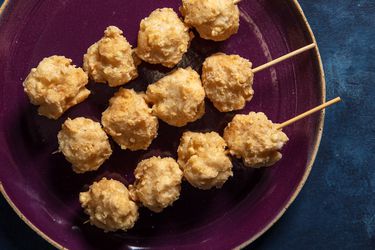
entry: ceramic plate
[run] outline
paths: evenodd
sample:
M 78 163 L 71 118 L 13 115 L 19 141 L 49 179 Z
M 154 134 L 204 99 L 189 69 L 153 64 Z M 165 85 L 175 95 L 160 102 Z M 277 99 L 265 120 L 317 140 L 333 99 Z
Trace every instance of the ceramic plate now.
M 206 100 L 206 114 L 202 119 L 183 128 L 174 128 L 160 122 L 159 136 L 152 144 L 149 150 L 136 152 L 122 151 L 112 142 L 114 154 L 97 172 L 80 175 L 73 173 L 69 164 L 61 154 L 52 154 L 57 148 L 57 134 L 65 118 L 83 116 L 98 120 L 108 104 L 108 100 L 116 90 L 103 84 L 89 83 L 92 93 L 86 101 L 69 110 L 57 121 L 38 116 L 35 107 L 31 105 L 23 91 L 22 83 L 32 67 L 36 66 L 42 58 L 57 54 L 71 58 L 75 64 L 81 66 L 83 55 L 91 44 L 101 38 L 106 27 L 112 24 L 120 27 L 131 44 L 135 46 L 140 21 L 153 10 L 160 7 L 170 7 L 178 11 L 180 1 L 120 0 L 95 1 L 91 0 L 32 0 L 28 1 L 10 0 L 3 7 L 0 19 L 0 159 L 1 163 L 0 177 L 3 194 L 22 219 L 38 233 L 56 247 L 72 249 L 124 249 L 163 248 L 172 247 L 176 249 L 228 249 L 247 245 L 268 229 L 283 213 L 294 199 L 308 176 L 319 145 L 324 113 L 314 115 L 284 129 L 291 141 L 282 149 L 283 159 L 273 167 L 262 169 L 245 169 L 240 161 L 234 160 L 234 176 L 220 190 L 200 191 L 184 183 L 180 199 L 162 213 L 156 214 L 142 208 L 135 228 L 127 232 L 105 233 L 84 222 L 89 218 L 82 212 L 78 200 L 78 194 L 94 181 L 106 177 L 117 179 L 127 185 L 133 181 L 133 170 L 139 160 L 155 155 L 176 157 L 176 151 L 182 132 L 188 130 L 222 132 L 235 113 L 220 113 Z M 196 36 L 189 51 L 179 66 L 184 67 L 191 66 L 200 72 L 202 61 L 208 56 L 219 51 L 240 55 L 249 59 L 257 66 L 284 54 L 313 42 L 314 38 L 300 7 L 296 1 L 244 0 L 239 3 L 241 19 L 239 32 L 227 41 L 217 43 L 203 40 Z M 271 68 L 256 74 L 254 81 L 255 96 L 240 113 L 255 111 L 265 112 L 274 122 L 281 122 L 321 103 L 325 99 L 324 78 L 317 48 Z M 140 76 L 124 87 L 144 91 L 148 85 L 168 73 L 167 69 L 143 63 L 139 68 Z

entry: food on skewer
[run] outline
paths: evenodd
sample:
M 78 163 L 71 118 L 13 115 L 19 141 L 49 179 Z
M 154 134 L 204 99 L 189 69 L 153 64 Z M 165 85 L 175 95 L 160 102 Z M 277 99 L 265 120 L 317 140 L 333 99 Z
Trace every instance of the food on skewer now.
M 96 170 L 109 158 L 112 153 L 111 147 L 106 134 L 99 123 L 87 118 L 80 117 L 72 120 L 69 118 L 63 123 L 61 131 L 58 134 L 59 151 L 63 153 L 65 157 L 72 165 L 73 171 L 77 173 L 82 173 Z
M 138 218 L 138 206 L 132 199 L 138 201 L 153 211 L 160 212 L 179 198 L 181 180 L 183 174 L 175 160 L 171 158 L 152 157 L 139 163 L 135 171 L 136 182 L 130 188 L 130 192 L 122 183 L 104 178 L 98 182 L 94 182 L 90 187 L 89 191 L 80 193 L 80 202 L 85 211 L 90 217 L 90 223 L 102 229 L 106 232 L 131 229 Z M 288 141 L 288 137 L 281 131 L 282 128 L 340 101 L 338 97 L 291 119 L 281 124 L 274 124 L 262 113 L 251 112 L 247 115 L 236 115 L 224 131 L 224 138 L 227 142 L 231 153 L 238 157 L 242 156 L 245 166 L 255 168 L 272 165 L 282 157 L 278 151 Z M 216 132 L 204 133 L 185 132 L 183 136 L 178 151 L 180 165 L 183 169 L 185 178 L 194 177 L 188 181 L 201 189 L 208 189 L 215 186 L 220 188 L 228 177 L 232 175 L 230 161 L 225 152 L 225 142 Z M 188 174 L 187 167 L 190 163 L 195 168 Z M 203 175 L 196 175 L 195 170 L 202 171 Z M 209 170 L 218 173 L 211 175 Z M 205 177 L 210 175 L 212 182 Z M 219 166 L 226 165 L 226 169 Z M 217 172 L 221 168 L 222 173 Z
M 239 25 L 239 10 L 237 4 L 238 1 L 228 0 L 182 0 L 182 6 L 180 7 L 180 11 L 184 17 L 184 22 L 190 26 L 195 27 L 201 37 L 205 39 L 217 41 L 222 41 L 227 39 L 238 31 Z
M 100 123 L 82 117 L 66 120 L 58 134 L 59 150 L 72 165 L 73 170 L 77 173 L 97 170 L 113 153 L 106 132 L 124 149 L 135 150 L 147 149 L 156 137 L 158 128 L 158 117 L 170 125 L 180 127 L 201 118 L 205 111 L 204 99 L 206 94 L 220 112 L 226 112 L 242 109 L 254 94 L 252 87 L 254 74 L 264 69 L 316 46 L 311 44 L 253 69 L 250 61 L 237 55 L 215 54 L 207 58 L 203 64 L 202 83 L 197 72 L 189 67 L 185 69 L 180 68 L 156 82 L 148 86 L 146 94 L 137 93 L 133 90 L 121 88 L 109 101 L 109 106 L 102 114 L 103 130 Z M 223 138 L 215 132 L 201 133 L 188 131 L 183 134 L 178 149 L 178 162 L 171 158 L 152 157 L 139 162 L 135 171 L 135 183 L 128 188 L 119 181 L 103 178 L 90 186 L 88 191 L 80 193 L 79 200 L 84 211 L 90 218 L 90 223 L 106 231 L 128 230 L 133 227 L 138 218 L 138 205 L 142 205 L 157 213 L 170 206 L 179 198 L 183 176 L 192 186 L 205 190 L 213 188 L 221 188 L 233 173 L 229 153 L 243 160 L 245 166 L 255 168 L 266 167 L 274 164 L 283 157 L 279 151 L 289 139 L 281 130 L 292 123 L 339 101 L 339 97 L 280 124 L 273 124 L 264 113 L 251 112 L 247 115 L 236 115 L 225 129 Z M 88 75 L 83 70 L 72 65 L 72 60 L 61 56 L 53 56 L 43 59 L 36 68 L 32 69 L 22 85 L 32 104 L 40 106 L 38 110 L 39 114 L 56 120 L 68 109 L 86 99 L 91 92 L 86 88 L 89 76 L 97 82 L 107 82 L 109 86 L 113 87 L 125 84 L 138 76 L 137 67 L 140 62 L 138 57 L 152 64 L 160 64 L 171 68 L 180 62 L 187 50 L 193 37 L 189 30 L 189 25 L 195 27 L 202 38 L 217 41 L 225 40 L 238 31 L 239 19 L 238 0 L 182 0 L 183 4 L 181 8 L 186 24 L 181 21 L 173 10 L 169 8 L 157 9 L 141 22 L 137 49 L 133 50 L 120 29 L 114 26 L 107 27 L 104 33 L 104 37 L 90 47 L 84 57 L 84 68 Z M 152 104 L 152 109 L 148 107 L 147 103 Z
M 134 55 L 131 46 L 123 35 L 123 33 L 117 26 L 108 26 L 104 32 L 104 37 L 89 47 L 86 54 L 84 56 L 84 63 L 83 68 L 94 81 L 103 83 L 107 82 L 109 86 L 114 87 L 127 83 L 138 76 L 137 70 L 137 66 L 141 61 Z
M 202 69 L 202 83 L 206 94 L 216 108 L 221 112 L 226 112 L 243 109 L 246 103 L 252 99 L 254 92 L 252 88 L 254 74 L 251 69 L 252 65 L 248 60 L 237 55 L 227 55 L 223 53 L 218 53 L 209 57 L 204 61 Z
M 110 100 L 109 103 L 109 107 L 102 113 L 102 123 L 105 131 L 120 145 L 123 150 L 128 149 L 132 151 L 140 150 L 144 150 L 148 148 L 152 141 L 157 136 L 158 124 L 157 118 L 152 114 L 152 110 L 148 107 L 142 95 L 137 93 L 133 90 L 120 88 Z
M 204 61 L 202 69 L 202 83 L 207 96 L 216 108 L 221 112 L 227 112 L 244 109 L 246 101 L 250 101 L 253 97 L 254 91 L 252 87 L 253 83 L 254 73 L 258 72 L 310 49 L 314 48 L 316 44 L 311 44 L 302 48 L 289 53 L 281 57 L 275 59 L 261 66 L 251 69 L 252 63 L 246 59 L 236 55 L 227 55 L 223 53 L 217 53 L 209 57 Z
M 143 60 L 152 64 L 161 64 L 164 66 L 171 68 L 181 61 L 183 55 L 187 52 L 190 42 L 193 37 L 192 33 L 189 33 L 189 27 L 182 22 L 174 11 L 170 8 L 155 9 L 150 15 L 141 21 L 138 36 L 138 44 L 136 50 L 137 55 Z
M 204 103 L 205 93 L 200 78 L 199 74 L 191 68 L 189 67 L 185 69 L 180 68 L 156 82 L 148 86 L 146 94 L 148 102 L 152 104 L 153 114 L 170 125 L 178 127 L 185 126 L 187 123 L 195 121 L 202 117 L 205 111 L 205 101 Z
M 189 132 L 183 133 L 178 150 L 178 162 L 183 171 L 185 179 L 192 185 L 195 187 L 206 190 L 214 187 L 221 188 L 228 178 L 233 175 L 232 170 L 232 164 L 230 159 L 227 155 L 226 149 L 226 144 L 223 138 L 215 132 L 205 133 Z
M 24 90 L 33 105 L 39 105 L 38 113 L 51 119 L 57 119 L 69 108 L 83 101 L 89 96 L 90 92 L 85 86 L 88 82 L 88 78 L 86 74 L 82 69 L 71 64 L 72 60 L 62 56 L 55 55 L 43 59 L 36 68 L 33 68 L 23 83 Z
M 281 124 L 275 124 L 270 121 L 264 113 L 260 112 L 259 113 L 251 112 L 247 115 L 235 115 L 233 119 L 224 130 L 224 138 L 228 145 L 229 151 L 231 154 L 238 158 L 242 158 L 244 165 L 247 167 L 257 168 L 271 166 L 283 157 L 279 151 L 289 139 L 282 131 L 283 128 L 312 114 L 328 107 L 342 100 L 338 97 L 331 100 L 305 112 Z
M 102 178 L 99 182 L 95 182 L 90 186 L 88 192 L 80 192 L 79 199 L 80 203 L 86 214 L 90 216 L 89 220 L 91 225 L 94 225 L 106 231 L 104 232 L 121 230 L 125 231 L 133 227 L 138 218 L 138 205 L 130 199 L 129 191 L 121 182 L 111 179 Z
M 244 165 L 247 167 L 257 168 L 271 166 L 281 159 L 282 155 L 279 151 L 284 145 L 288 141 L 288 137 L 282 131 L 278 129 L 278 125 L 271 122 L 264 113 L 260 112 L 259 113 L 251 112 L 247 115 L 235 115 L 233 119 L 224 130 L 224 138 L 228 145 L 229 151 L 232 155 L 238 158 L 242 158 Z
M 157 213 L 162 211 L 165 208 L 172 205 L 174 201 L 178 199 L 180 195 L 182 176 L 183 175 L 176 161 L 172 158 L 167 158 L 153 157 L 142 161 L 138 164 L 134 172 L 135 176 L 135 183 L 130 188 L 131 197 L 136 201 L 141 202 L 144 206 Z

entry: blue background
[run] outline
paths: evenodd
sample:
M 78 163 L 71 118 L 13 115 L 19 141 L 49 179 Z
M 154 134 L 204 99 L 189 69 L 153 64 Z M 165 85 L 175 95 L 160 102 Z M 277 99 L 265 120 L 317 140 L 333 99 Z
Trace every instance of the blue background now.
M 320 48 L 326 75 L 328 100 L 340 95 L 345 101 L 327 110 L 325 129 L 318 156 L 310 176 L 300 194 L 282 218 L 264 235 L 247 249 L 375 249 L 375 167 L 373 163 L 375 151 L 375 123 L 373 119 L 375 111 L 375 89 L 375 0 L 299 0 L 316 36 Z M 45 242 L 23 223 L 1 196 L 0 201 L 0 249 L 54 249 Z

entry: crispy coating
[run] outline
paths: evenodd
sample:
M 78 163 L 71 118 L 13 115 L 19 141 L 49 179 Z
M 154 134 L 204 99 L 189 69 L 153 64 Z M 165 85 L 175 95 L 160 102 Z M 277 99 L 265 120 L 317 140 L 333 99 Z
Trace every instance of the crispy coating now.
M 203 133 L 191 132 L 189 131 L 184 133 L 180 140 L 180 144 L 178 148 L 178 162 L 183 171 L 185 178 L 192 186 L 205 190 L 215 187 L 220 189 L 230 176 L 233 176 L 231 159 L 227 155 L 226 149 L 226 144 L 223 138 L 217 132 Z
M 182 0 L 182 6 L 180 7 L 180 11 L 184 17 L 184 22 L 190 26 L 195 27 L 202 38 L 215 41 L 222 41 L 227 39 L 238 31 L 239 25 L 239 10 L 236 4 L 237 1 L 229 0 Z
M 138 76 L 137 70 L 137 66 L 140 60 L 134 57 L 131 46 L 123 35 L 122 30 L 115 26 L 108 26 L 104 32 L 104 37 L 89 47 L 86 54 L 84 56 L 84 69 L 94 81 L 103 83 L 107 82 L 109 86 L 113 87 L 125 84 Z
M 153 104 L 153 113 L 159 118 L 170 125 L 178 127 L 185 126 L 187 123 L 195 121 L 202 117 L 205 111 L 205 102 L 204 104 L 205 93 L 198 73 L 189 67 L 185 69 L 180 68 L 156 82 L 148 86 L 146 94 L 147 96 L 147 101 Z
M 69 118 L 63 123 L 62 128 L 58 134 L 59 149 L 64 155 L 67 160 L 72 164 L 73 170 L 77 173 L 82 173 L 96 170 L 109 158 L 112 153 L 111 147 L 106 134 L 99 123 L 87 118 L 80 117 L 72 120 Z
M 282 155 L 279 151 L 289 139 L 282 131 L 277 129 L 277 124 L 273 124 L 264 113 L 260 112 L 259 113 L 251 112 L 247 115 L 236 115 L 224 130 L 224 138 L 227 143 L 230 150 L 230 153 L 238 158 L 242 158 L 245 166 L 255 168 L 271 166 L 281 159 Z
M 141 161 L 137 166 L 134 173 L 136 179 L 134 185 L 130 187 L 131 197 L 135 200 L 140 201 L 144 206 L 157 213 L 162 211 L 165 208 L 172 205 L 174 201 L 178 199 L 180 195 L 182 176 L 183 175 L 176 161 L 172 158 L 151 157 L 151 158 Z
M 158 119 L 152 114 L 152 110 L 147 105 L 141 94 L 138 94 L 133 90 L 121 88 L 109 101 L 109 107 L 102 113 L 102 123 L 105 131 L 120 145 L 123 150 L 127 149 L 134 151 L 143 149 L 144 150 L 148 148 L 152 141 L 157 136 L 158 124 Z
M 138 36 L 138 46 L 136 50 L 137 55 L 143 60 L 152 64 L 161 64 L 164 66 L 171 68 L 181 61 L 183 55 L 187 52 L 190 42 L 193 37 L 192 33 L 189 33 L 189 28 L 182 22 L 174 11 L 170 8 L 155 9 L 149 16 L 141 21 L 140 26 L 140 30 Z
M 95 182 L 92 184 L 87 192 L 81 192 L 79 196 L 80 203 L 86 214 L 88 214 L 90 218 L 90 224 L 102 229 L 106 232 L 121 230 L 125 231 L 133 227 L 138 218 L 138 205 L 130 199 L 128 190 L 121 182 L 111 179 L 102 178 L 99 182 Z
M 62 56 L 55 55 L 50 57 L 45 58 L 38 64 L 37 68 L 33 68 L 23 83 L 24 90 L 33 105 L 39 105 L 38 113 L 51 119 L 57 119 L 69 108 L 83 101 L 89 96 L 90 92 L 85 86 L 88 82 L 88 78 L 85 72 L 80 68 L 78 68 L 71 64 L 72 60 Z
M 207 96 L 218 110 L 222 112 L 226 112 L 243 109 L 246 105 L 246 101 L 250 101 L 253 97 L 254 91 L 252 88 L 254 74 L 251 69 L 252 65 L 249 61 L 237 55 L 227 55 L 220 52 L 209 57 L 204 61 L 202 71 L 202 82 Z

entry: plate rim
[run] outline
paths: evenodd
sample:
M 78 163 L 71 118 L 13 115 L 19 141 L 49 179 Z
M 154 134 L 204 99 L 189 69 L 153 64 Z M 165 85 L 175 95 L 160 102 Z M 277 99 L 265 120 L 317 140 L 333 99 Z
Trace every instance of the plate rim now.
M 242 249 L 252 243 L 267 231 L 283 216 L 286 211 L 295 200 L 305 184 L 308 177 L 311 171 L 317 155 L 320 145 L 324 127 L 325 113 L 324 109 L 320 114 L 319 118 L 318 131 L 314 139 L 315 143 L 312 153 L 304 173 L 296 189 L 292 194 L 284 206 L 276 216 L 259 232 L 238 246 L 233 249 Z M 316 45 L 314 49 L 315 54 L 318 63 L 320 76 L 320 87 L 322 95 L 321 102 L 324 103 L 326 99 L 326 87 L 325 74 L 321 57 L 317 41 L 309 23 L 300 4 L 299 4 L 298 0 L 291 0 L 292 3 L 300 16 L 312 41 Z M 52 239 L 26 218 L 26 216 L 21 212 L 8 195 L 0 180 L 0 192 L 6 201 L 22 221 L 38 235 L 57 249 L 67 250 L 69 249 Z M 9 3 L 11 0 L 4 0 L 3 4 L 0 7 L 0 17 Z
M 305 184 L 314 164 L 321 142 L 321 140 L 324 128 L 325 110 L 323 110 L 320 114 L 319 118 L 318 133 L 316 134 L 314 147 L 306 169 L 296 189 L 291 196 L 288 201 L 280 211 L 275 217 L 275 218 L 268 223 L 264 228 L 252 237 L 238 246 L 233 249 L 242 249 L 247 246 L 253 242 L 261 236 L 267 231 L 283 216 L 286 211 L 295 200 Z M 326 100 L 326 87 L 325 74 L 324 70 L 321 56 L 319 50 L 318 44 L 316 40 L 315 36 L 307 19 L 301 6 L 297 0 L 291 0 L 294 6 L 300 15 L 305 26 L 312 41 L 316 45 L 314 51 L 317 58 L 320 74 L 321 90 L 322 96 L 321 101 L 323 104 Z

